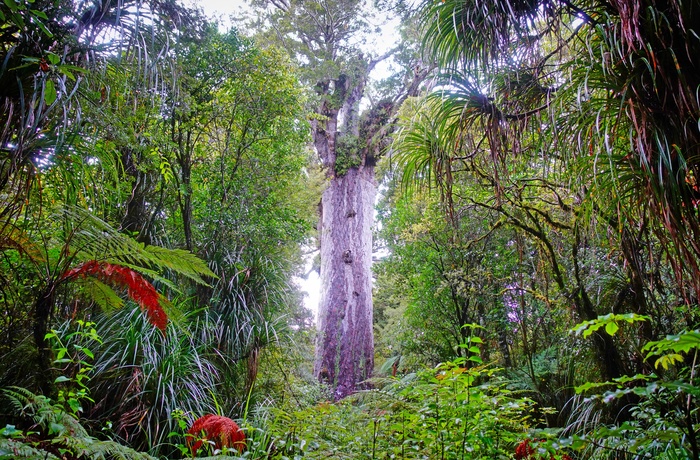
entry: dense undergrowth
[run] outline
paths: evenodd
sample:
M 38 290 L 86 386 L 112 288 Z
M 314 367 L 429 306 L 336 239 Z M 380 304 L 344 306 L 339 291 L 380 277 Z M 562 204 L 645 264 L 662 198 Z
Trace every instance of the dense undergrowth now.
M 696 399 L 700 390 L 693 382 L 695 367 L 674 370 L 674 365 L 687 353 L 696 354 L 700 346 L 700 332 L 687 332 L 646 345 L 645 350 L 662 375 L 638 375 L 604 383 L 589 383 L 577 388 L 578 395 L 571 400 L 567 427 L 548 427 L 546 418 L 556 410 L 537 403 L 500 369 L 481 360 L 483 342 L 474 334 L 462 345 L 469 355 L 422 371 L 373 379 L 372 390 L 362 391 L 335 403 L 329 402 L 330 390 L 298 374 L 282 376 L 276 383 L 268 382 L 269 390 L 281 383 L 274 398 L 260 401 L 238 421 L 246 436 L 246 451 L 240 452 L 231 445 L 214 448 L 215 433 L 208 433 L 196 457 L 241 458 L 455 459 L 690 459 L 698 455 L 694 432 L 697 421 Z M 61 388 L 56 401 L 15 386 L 3 391 L 3 406 L 12 412 L 12 423 L 1 429 L 0 458 L 90 458 L 194 458 L 188 429 L 202 408 L 166 408 L 152 413 L 169 433 L 163 437 L 151 432 L 143 433 L 149 442 L 160 443 L 160 454 L 141 452 L 128 446 L 129 438 L 118 436 L 110 420 L 90 420 L 86 409 L 96 402 L 89 389 L 94 365 L 94 348 L 105 344 L 91 323 L 82 323 L 71 333 L 51 332 L 57 358 L 55 364 L 68 372 L 56 379 Z M 619 322 L 644 321 L 629 315 L 616 318 L 606 318 L 580 326 L 577 332 L 587 335 L 602 327 L 615 334 Z M 194 400 L 198 396 L 185 393 L 181 402 Z

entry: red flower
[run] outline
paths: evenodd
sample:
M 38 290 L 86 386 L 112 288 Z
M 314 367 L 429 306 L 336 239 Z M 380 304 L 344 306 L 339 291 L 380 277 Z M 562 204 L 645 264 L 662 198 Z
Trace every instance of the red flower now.
M 118 265 L 92 260 L 64 273 L 62 279 L 77 277 L 95 276 L 102 281 L 126 289 L 130 298 L 139 304 L 142 310 L 146 312 L 150 323 L 162 331 L 166 329 L 168 317 L 161 305 L 160 296 L 153 285 L 132 269 Z
M 192 455 L 196 455 L 204 440 L 208 440 L 213 441 L 216 448 L 220 449 L 224 447 L 231 448 L 235 448 L 239 453 L 244 451 L 246 446 L 245 434 L 234 421 L 226 417 L 216 415 L 208 414 L 196 420 L 186 434 L 193 435 L 187 438 L 187 445 L 191 448 Z M 203 435 L 204 439 L 199 439 Z

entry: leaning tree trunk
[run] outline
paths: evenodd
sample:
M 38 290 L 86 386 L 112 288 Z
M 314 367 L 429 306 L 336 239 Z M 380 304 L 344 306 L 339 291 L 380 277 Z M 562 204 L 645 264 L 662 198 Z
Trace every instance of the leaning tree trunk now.
M 315 373 L 334 388 L 334 398 L 339 399 L 355 391 L 360 383 L 371 376 L 374 361 L 372 289 L 371 276 L 373 211 L 376 191 L 373 166 L 368 165 L 349 169 L 345 175 L 332 177 L 329 186 L 322 195 L 320 236 L 321 242 L 321 268 L 320 273 L 322 289 L 321 295 Z

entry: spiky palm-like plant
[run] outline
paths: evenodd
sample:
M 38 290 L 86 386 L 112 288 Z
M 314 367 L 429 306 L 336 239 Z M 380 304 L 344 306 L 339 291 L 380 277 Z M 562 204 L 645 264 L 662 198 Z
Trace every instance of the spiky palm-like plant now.
M 119 232 L 105 222 L 83 209 L 76 207 L 66 207 L 54 215 L 50 224 L 38 229 L 36 238 L 43 238 L 43 259 L 31 261 L 40 284 L 36 290 L 33 311 L 33 333 L 38 352 L 37 366 L 39 370 L 40 387 L 48 394 L 52 392 L 50 353 L 45 336 L 49 328 L 49 321 L 57 307 L 57 297 L 64 287 L 79 279 L 83 291 L 104 306 L 121 306 L 121 300 L 107 283 L 111 283 L 113 287 L 124 289 L 141 305 L 158 325 L 164 327 L 167 320 L 162 307 L 164 303 L 151 284 L 146 281 L 142 274 L 164 283 L 167 287 L 172 285 L 167 278 L 159 274 L 166 271 L 205 285 L 202 275 L 216 277 L 200 259 L 185 251 L 146 246 Z
M 171 415 L 178 409 L 190 414 L 215 413 L 221 372 L 207 356 L 211 354 L 209 344 L 201 342 L 200 338 L 187 327 L 189 318 L 186 314 L 181 320 L 167 328 L 164 334 L 154 328 L 139 312 L 138 308 L 125 308 L 98 321 L 97 331 L 103 338 L 103 344 L 94 350 L 95 360 L 91 383 L 91 393 L 95 401 L 89 417 L 100 422 L 112 421 L 115 434 L 131 445 L 155 453 L 170 453 L 168 434 L 177 431 L 177 423 Z
M 486 130 L 489 154 L 512 162 L 527 149 L 567 162 L 589 157 L 589 166 L 576 185 L 588 186 L 588 198 L 612 210 L 617 221 L 651 219 L 661 241 L 665 242 L 671 264 L 691 288 L 684 293 L 689 301 L 700 296 L 700 248 L 697 244 L 700 228 L 698 174 L 700 151 L 700 101 L 698 97 L 700 85 L 700 42 L 695 25 L 700 23 L 700 11 L 692 1 L 674 0 L 661 4 L 651 0 L 621 0 L 613 2 L 587 0 L 559 2 L 507 0 L 480 2 L 472 0 L 425 1 L 422 12 L 425 22 L 424 49 L 449 74 L 447 90 L 440 94 L 448 108 L 441 118 L 450 128 L 445 131 L 466 134 L 461 128 L 479 120 Z M 473 82 L 471 91 L 450 90 L 449 80 Z

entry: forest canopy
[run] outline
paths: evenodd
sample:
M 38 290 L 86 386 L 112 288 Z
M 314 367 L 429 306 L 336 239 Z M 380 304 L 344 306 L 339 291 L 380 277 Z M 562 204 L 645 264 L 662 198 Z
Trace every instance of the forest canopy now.
M 700 459 L 696 368 L 700 337 L 700 230 L 698 169 L 700 154 L 700 8 L 690 0 L 540 1 L 425 0 L 421 2 L 251 0 L 251 15 L 227 29 L 195 7 L 168 0 L 110 2 L 54 0 L 6 0 L 0 4 L 0 357 L 0 458 L 100 459 L 221 457 L 230 458 L 631 459 Z M 321 274 L 321 303 L 316 317 L 305 307 L 298 280 L 311 270 Z M 379 34 L 395 43 L 378 51 L 367 45 Z M 390 75 L 379 75 L 376 68 L 389 62 Z

